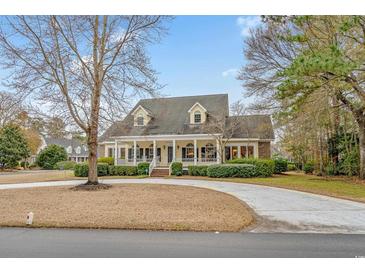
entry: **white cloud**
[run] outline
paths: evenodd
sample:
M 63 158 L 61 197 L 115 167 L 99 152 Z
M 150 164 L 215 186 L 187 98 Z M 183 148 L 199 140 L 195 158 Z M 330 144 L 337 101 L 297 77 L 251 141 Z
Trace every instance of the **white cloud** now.
M 228 69 L 222 72 L 222 76 L 225 77 L 232 76 L 236 76 L 236 75 L 238 71 L 239 70 L 235 68 L 231 68 L 229 69 Z
M 258 16 L 240 16 L 242 17 L 238 17 L 236 22 L 237 24 L 241 29 L 241 35 L 244 37 L 248 36 L 250 33 L 250 29 L 253 29 L 257 27 L 261 24 L 261 18 Z

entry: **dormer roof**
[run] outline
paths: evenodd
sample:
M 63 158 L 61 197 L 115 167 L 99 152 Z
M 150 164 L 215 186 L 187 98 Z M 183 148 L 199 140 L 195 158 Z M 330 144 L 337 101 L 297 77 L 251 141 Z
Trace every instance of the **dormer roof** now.
M 139 111 L 140 110 L 141 110 L 147 114 L 148 116 L 152 116 L 152 113 L 140 104 L 132 111 L 131 115 L 135 115 L 135 113 Z
M 188 110 L 189 114 L 196 106 L 198 106 L 202 109 L 203 109 L 204 112 L 207 112 L 206 108 L 201 104 L 198 102 L 197 102 Z

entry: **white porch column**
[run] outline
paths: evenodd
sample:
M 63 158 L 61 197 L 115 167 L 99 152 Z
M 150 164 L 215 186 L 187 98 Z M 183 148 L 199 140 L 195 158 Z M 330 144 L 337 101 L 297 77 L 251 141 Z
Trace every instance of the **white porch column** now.
M 114 151 L 114 165 L 117 165 L 118 163 L 118 148 L 117 141 L 115 138 Z
M 172 161 L 175 162 L 176 160 L 176 141 L 177 140 L 173 139 L 173 155 L 172 159 L 173 157 Z
M 218 140 L 216 140 L 216 148 L 217 152 L 216 150 L 217 158 L 217 163 L 220 164 L 221 160 L 220 161 L 221 157 L 220 152 L 221 152 L 220 149 L 220 145 Z
M 194 139 L 194 165 L 197 165 L 197 152 L 196 154 L 197 150 L 197 141 L 198 140 Z
M 133 162 L 135 166 L 137 163 L 137 154 L 136 156 L 137 152 L 137 143 L 135 139 L 134 141 L 134 149 L 133 147 L 134 151 L 134 154 L 133 157 L 134 155 Z
M 241 158 L 241 147 L 239 144 L 237 148 L 238 150 L 237 154 L 238 158 Z
M 156 162 L 157 156 L 156 158 L 157 154 L 156 140 L 153 140 L 153 158 L 156 164 Z
M 128 145 L 126 142 L 124 146 L 125 146 L 125 164 L 128 164 Z
M 254 158 L 259 158 L 258 141 L 256 144 L 255 142 L 254 149 Z

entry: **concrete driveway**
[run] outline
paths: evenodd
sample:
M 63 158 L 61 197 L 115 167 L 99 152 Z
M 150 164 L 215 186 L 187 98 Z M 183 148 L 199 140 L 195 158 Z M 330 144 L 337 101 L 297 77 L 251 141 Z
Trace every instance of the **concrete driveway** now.
M 256 213 L 259 217 L 259 224 L 250 231 L 255 232 L 265 232 L 326 233 L 365 233 L 365 204 L 313 194 L 296 191 L 264 186 L 224 182 L 196 180 L 146 178 L 144 179 L 112 179 L 100 180 L 106 183 L 114 184 L 133 183 L 152 183 L 182 185 L 202 187 L 224 192 L 235 196 L 248 204 Z M 80 181 L 73 181 L 45 182 L 35 183 L 0 185 L 0 189 L 7 189 L 37 187 L 75 185 L 80 183 Z

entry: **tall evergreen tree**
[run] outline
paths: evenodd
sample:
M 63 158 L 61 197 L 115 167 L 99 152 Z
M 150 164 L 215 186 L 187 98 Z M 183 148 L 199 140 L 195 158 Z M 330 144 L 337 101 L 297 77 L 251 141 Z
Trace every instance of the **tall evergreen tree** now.
M 0 132 L 0 168 L 6 168 L 4 167 L 11 168 L 17 166 L 18 162 L 23 159 L 25 159 L 30 156 L 30 150 L 28 146 L 25 138 L 22 134 L 21 130 L 18 126 L 12 125 L 6 125 Z

